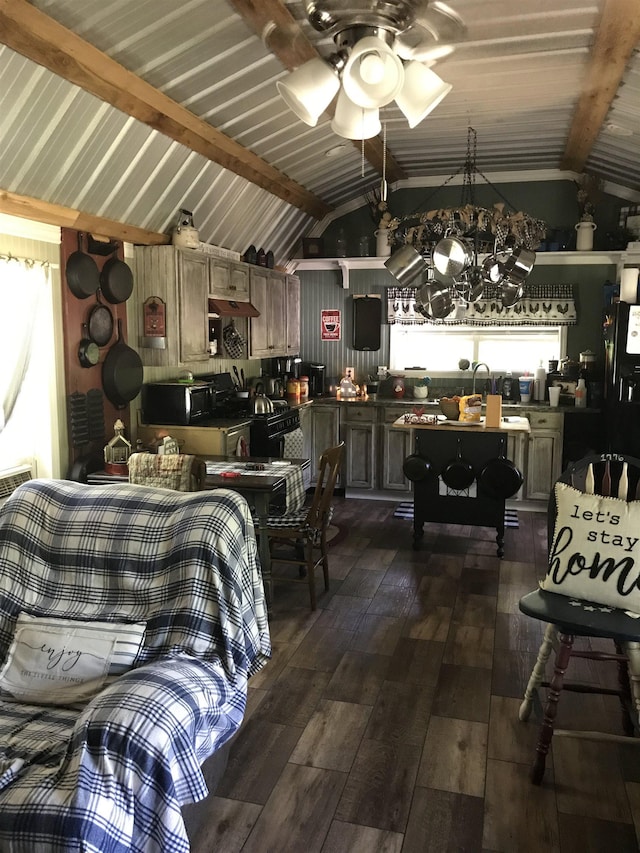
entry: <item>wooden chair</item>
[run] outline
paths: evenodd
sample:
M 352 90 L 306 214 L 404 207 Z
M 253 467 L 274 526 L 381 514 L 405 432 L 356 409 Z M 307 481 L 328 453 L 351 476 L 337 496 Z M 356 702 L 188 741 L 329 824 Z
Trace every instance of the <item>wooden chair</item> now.
M 547 623 L 544 637 L 519 710 L 519 720 L 526 721 L 529 717 L 540 686 L 549 687 L 531 778 L 534 784 L 541 784 L 544 774 L 546 757 L 551 745 L 561 690 L 619 696 L 622 708 L 623 735 L 556 729 L 555 733 L 600 740 L 629 742 L 629 738 L 639 731 L 638 721 L 640 712 L 640 620 L 628 615 L 624 610 L 542 589 L 538 589 L 524 596 L 519 603 L 520 612 Z M 640 460 L 617 454 L 605 454 L 588 457 L 573 463 L 558 480 L 588 494 L 616 497 L 626 501 L 635 501 L 640 491 Z M 618 689 L 566 681 L 564 676 L 572 658 L 584 658 L 599 661 L 613 661 L 618 663 Z M 612 639 L 616 652 L 573 649 L 575 637 Z M 557 512 L 555 489 L 549 501 L 548 530 L 550 555 Z M 544 681 L 545 668 L 553 650 L 555 654 L 552 681 Z M 602 545 L 601 554 L 603 560 L 614 555 L 612 549 Z M 640 561 L 636 561 L 635 578 L 640 570 Z M 640 739 L 631 742 L 640 745 Z
M 206 475 L 206 466 L 205 462 L 193 455 L 183 454 L 154 454 L 142 452 L 131 454 L 128 461 L 129 473 L 129 482 L 133 484 L 163 487 L 184 492 L 199 491 L 203 488 Z
M 274 578 L 298 582 L 308 582 L 312 610 L 316 610 L 315 569 L 321 565 L 323 570 L 325 590 L 329 590 L 329 573 L 326 535 L 333 513 L 331 504 L 343 457 L 344 442 L 323 452 L 319 462 L 319 471 L 312 502 L 308 509 L 304 509 L 295 514 L 269 517 L 267 533 L 270 545 L 272 572 L 276 565 L 298 565 L 300 572 L 299 578 L 274 574 Z M 285 548 L 286 554 L 278 557 Z

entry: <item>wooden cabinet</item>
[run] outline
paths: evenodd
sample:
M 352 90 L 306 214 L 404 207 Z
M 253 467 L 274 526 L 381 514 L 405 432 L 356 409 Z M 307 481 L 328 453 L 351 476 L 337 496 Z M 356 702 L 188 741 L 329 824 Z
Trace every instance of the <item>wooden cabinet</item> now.
M 250 322 L 250 331 L 249 354 L 250 358 L 267 358 L 299 353 L 300 347 L 300 283 L 297 277 L 255 266 L 250 272 L 250 300 L 260 313 L 260 317 L 252 318 Z
M 248 301 L 250 288 L 249 280 L 250 276 L 250 266 L 246 264 L 231 262 L 227 260 L 213 257 L 209 257 L 209 291 L 212 296 L 223 299 L 231 300 Z
M 326 449 L 337 445 L 340 441 L 340 409 L 338 405 L 321 404 L 311 406 L 311 436 L 309 457 L 311 461 L 311 484 L 316 485 L 319 461 L 322 454 Z M 343 463 L 341 476 L 339 482 L 344 482 L 344 472 L 345 468 Z
M 554 484 L 560 475 L 562 466 L 563 417 L 562 413 L 532 412 L 528 414 L 531 430 L 527 457 L 525 488 L 525 497 L 531 499 L 548 499 Z
M 179 325 L 180 359 L 181 363 L 208 361 L 209 330 L 207 321 L 209 286 L 208 258 L 194 253 L 178 252 L 177 257 L 177 275 L 179 310 Z
M 300 421 L 300 426 L 303 436 L 303 452 L 302 454 L 304 458 L 312 458 L 312 426 L 313 410 L 311 402 L 300 406 L 298 410 Z M 304 483 L 306 488 L 310 487 L 312 474 L 311 467 L 304 469 L 303 474 Z
M 137 436 L 146 446 L 153 440 L 158 430 L 165 430 L 178 442 L 181 452 L 204 456 L 217 455 L 235 455 L 238 442 L 242 436 L 249 445 L 250 423 L 246 422 L 221 428 L 209 427 L 165 425 L 139 425 L 137 429 Z
M 345 441 L 345 457 L 343 467 L 345 485 L 354 488 L 374 489 L 376 485 L 376 478 L 377 425 L 378 407 L 356 406 L 345 405 L 342 410 L 341 434 Z

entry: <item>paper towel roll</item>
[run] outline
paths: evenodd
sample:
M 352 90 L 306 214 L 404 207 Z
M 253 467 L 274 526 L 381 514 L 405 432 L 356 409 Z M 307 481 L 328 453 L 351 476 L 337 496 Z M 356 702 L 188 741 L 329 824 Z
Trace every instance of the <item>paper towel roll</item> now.
M 638 302 L 638 277 L 640 272 L 640 268 L 631 267 L 622 269 L 620 288 L 620 299 L 630 304 L 634 304 Z
M 535 372 L 534 389 L 534 399 L 537 401 L 544 401 L 546 389 L 546 370 L 542 367 L 538 367 Z

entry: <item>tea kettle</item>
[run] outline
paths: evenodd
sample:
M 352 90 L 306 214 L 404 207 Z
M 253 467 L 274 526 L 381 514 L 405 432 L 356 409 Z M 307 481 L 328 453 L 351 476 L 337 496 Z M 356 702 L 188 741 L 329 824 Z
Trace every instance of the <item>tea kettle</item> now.
M 263 383 L 258 383 L 256 386 L 256 393 L 252 402 L 252 412 L 256 415 L 260 415 L 272 413 L 274 410 L 272 400 L 265 396 Z

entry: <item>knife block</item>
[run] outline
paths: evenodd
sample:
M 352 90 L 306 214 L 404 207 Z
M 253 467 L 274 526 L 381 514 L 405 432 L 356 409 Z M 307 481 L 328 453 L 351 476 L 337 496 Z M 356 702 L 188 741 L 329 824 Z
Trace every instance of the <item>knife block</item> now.
M 487 427 L 500 427 L 501 423 L 502 397 L 501 395 L 486 395 L 485 425 Z

